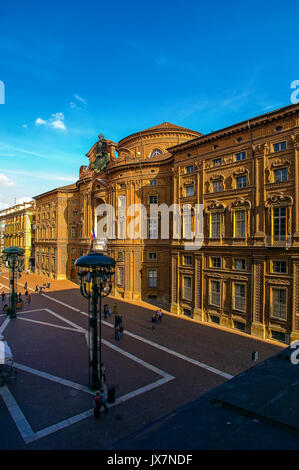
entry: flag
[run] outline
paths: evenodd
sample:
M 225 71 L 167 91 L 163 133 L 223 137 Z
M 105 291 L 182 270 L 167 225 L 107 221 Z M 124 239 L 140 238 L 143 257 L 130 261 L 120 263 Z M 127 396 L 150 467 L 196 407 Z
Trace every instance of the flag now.
M 94 229 L 92 229 L 90 235 L 90 239 L 92 240 L 96 238 L 95 234 Z

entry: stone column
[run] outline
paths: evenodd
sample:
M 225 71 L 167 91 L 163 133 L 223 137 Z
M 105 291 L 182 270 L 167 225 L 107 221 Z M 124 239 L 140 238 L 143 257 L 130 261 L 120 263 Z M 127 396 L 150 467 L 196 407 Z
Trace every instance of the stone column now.
M 292 136 L 292 140 L 294 148 L 294 178 L 295 182 L 294 201 L 294 219 L 295 217 L 294 224 L 294 245 L 298 246 L 299 244 L 299 186 L 298 182 L 299 172 L 299 134 Z
M 256 244 L 263 245 L 264 243 L 265 231 L 264 208 L 265 203 L 264 186 L 265 171 L 264 164 L 264 158 L 265 144 L 260 144 L 253 147 L 254 169 L 255 200 L 251 202 L 253 202 L 255 206 L 254 216 L 255 220 L 254 226 L 252 228 L 254 238 Z
M 171 274 L 171 312 L 174 313 L 178 314 L 179 312 L 179 296 L 178 275 L 178 253 L 172 253 L 171 258 L 171 265 L 172 269 Z
M 292 342 L 299 339 L 299 257 L 297 257 L 292 259 L 293 278 L 292 287 L 292 321 L 290 338 L 290 342 Z
M 202 268 L 203 264 L 203 255 L 196 253 L 194 259 L 194 268 L 195 272 L 194 285 L 194 310 L 193 315 L 194 313 L 194 318 L 202 321 L 204 320 L 203 315 L 203 308 L 202 304 L 203 300 L 202 298 L 203 282 L 203 272 Z
M 264 338 L 266 337 L 266 330 L 265 307 L 265 301 L 264 270 L 265 270 L 264 266 L 265 262 L 264 258 L 257 258 L 253 260 L 253 265 L 251 265 L 252 273 L 252 279 L 253 285 L 251 285 L 251 290 L 252 294 L 251 305 L 252 318 L 251 331 L 252 335 L 258 336 Z

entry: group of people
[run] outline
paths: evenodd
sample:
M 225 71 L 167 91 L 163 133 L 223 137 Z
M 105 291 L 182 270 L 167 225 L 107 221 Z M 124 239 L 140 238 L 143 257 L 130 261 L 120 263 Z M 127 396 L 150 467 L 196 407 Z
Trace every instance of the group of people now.
M 113 307 L 114 319 L 114 324 L 115 340 L 120 340 L 124 335 L 124 324 L 122 316 L 118 313 L 118 308 L 116 302 Z M 108 305 L 109 304 L 105 304 L 103 309 L 104 319 L 108 319 L 111 316 L 112 312 Z
M 22 295 L 20 292 L 19 294 L 15 293 L 16 308 L 19 310 L 20 310 L 23 308 L 24 304 L 22 296 Z M 6 300 L 6 294 L 3 290 L 2 292 L 1 295 L 2 302 L 4 302 L 3 308 L 3 312 L 5 312 L 7 311 L 9 307 L 7 303 L 5 302 Z M 28 292 L 28 290 L 26 290 L 25 293 L 25 302 L 29 304 L 30 306 L 31 300 L 31 296 Z
M 153 314 L 152 319 L 152 329 L 156 329 L 154 328 L 161 322 L 163 314 L 161 309 L 159 309 Z

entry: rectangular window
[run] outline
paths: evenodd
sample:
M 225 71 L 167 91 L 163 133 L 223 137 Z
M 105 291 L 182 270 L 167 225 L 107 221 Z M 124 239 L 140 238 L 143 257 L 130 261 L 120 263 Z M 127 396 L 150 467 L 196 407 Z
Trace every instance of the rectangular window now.
M 149 218 L 149 238 L 152 239 L 157 239 L 158 237 L 158 219 L 155 217 L 151 217 L 153 218 Z
M 272 316 L 283 319 L 286 319 L 286 289 L 283 289 L 271 288 L 272 299 L 271 306 L 271 312 Z
M 210 304 L 216 306 L 220 307 L 220 281 L 210 281 Z
M 222 180 L 218 180 L 213 182 L 213 191 L 214 193 L 223 191 L 223 184 Z
M 73 268 L 75 266 L 75 262 L 76 260 L 72 258 L 71 261 L 71 267 Z
M 239 189 L 243 188 L 247 186 L 247 177 L 246 175 L 242 175 L 244 176 L 237 177 L 236 182 L 237 180 L 237 188 Z
M 235 237 L 240 238 L 245 238 L 245 210 L 237 210 L 239 211 L 235 211 Z
M 154 261 L 158 260 L 157 259 L 157 254 L 156 252 L 153 252 L 149 253 L 149 260 Z
M 273 272 L 276 273 L 280 273 L 285 274 L 287 271 L 287 265 L 286 261 L 273 261 Z
M 282 141 L 284 142 L 281 142 L 273 144 L 273 148 L 274 152 L 276 152 L 281 151 L 286 149 L 286 141 Z
M 245 284 L 234 283 L 233 288 L 233 308 L 240 311 L 244 312 L 246 310 L 245 297 Z
M 74 217 L 76 217 L 78 215 L 78 211 L 77 210 L 73 210 L 73 212 L 72 212 Z
M 156 186 L 157 184 L 157 180 L 153 179 L 155 180 L 150 180 L 149 184 L 151 185 L 149 186 Z
M 210 232 L 211 238 L 219 239 L 220 238 L 221 222 L 221 213 L 217 212 L 211 214 L 210 223 L 211 223 Z
M 191 277 L 184 276 L 183 279 L 183 297 L 188 300 L 192 300 L 192 281 Z
M 278 169 L 274 171 L 274 181 L 277 182 L 283 182 L 288 180 L 288 172 L 287 168 L 281 168 L 283 169 Z
M 71 238 L 76 238 L 76 228 L 77 227 L 73 226 L 71 228 Z
M 148 287 L 155 288 L 157 287 L 157 271 L 155 270 L 149 270 L 148 275 Z
M 186 168 L 186 173 L 192 173 L 194 170 L 194 166 L 192 165 L 188 166 Z
M 76 254 L 76 248 L 71 248 L 71 254 L 74 255 Z
M 119 186 L 120 189 L 125 189 L 126 186 L 125 183 L 120 183 Z
M 192 311 L 189 309 L 183 308 L 183 313 L 185 316 L 192 317 Z
M 238 270 L 245 270 L 246 268 L 246 261 L 245 259 L 241 259 L 237 258 L 236 260 L 235 258 L 235 269 Z
M 222 158 L 220 157 L 221 158 L 217 158 L 213 160 L 213 165 L 214 167 L 219 166 L 222 164 Z
M 192 266 L 192 256 L 186 255 L 184 256 L 183 257 L 183 264 L 187 266 Z
M 244 151 L 245 152 L 236 153 L 236 161 L 241 161 L 246 159 L 246 152 Z
M 150 195 L 149 198 L 149 204 L 157 204 L 158 202 L 158 197 L 155 195 Z
M 117 281 L 118 285 L 121 285 L 121 287 L 124 283 L 124 268 L 122 267 L 118 267 L 118 276 Z
M 210 266 L 214 268 L 221 268 L 221 258 L 217 257 L 211 257 L 210 260 Z
M 277 241 L 282 241 L 286 239 L 286 207 L 278 207 L 273 209 L 273 222 L 274 240 Z
M 189 185 L 191 186 L 186 186 L 186 194 L 187 198 L 189 196 L 193 196 L 194 194 L 194 185 Z

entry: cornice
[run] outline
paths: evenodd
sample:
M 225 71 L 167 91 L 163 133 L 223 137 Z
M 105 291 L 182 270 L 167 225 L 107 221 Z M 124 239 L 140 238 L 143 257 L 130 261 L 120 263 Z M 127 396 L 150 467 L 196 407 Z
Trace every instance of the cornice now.
M 174 146 L 167 148 L 168 151 L 174 154 L 210 141 L 214 141 L 220 138 L 241 132 L 242 131 L 250 129 L 248 128 L 258 127 L 271 122 L 282 119 L 288 116 L 293 115 L 299 112 L 299 104 L 290 105 L 256 117 L 249 119 L 228 127 L 219 130 L 206 135 L 201 136 L 184 143 Z

